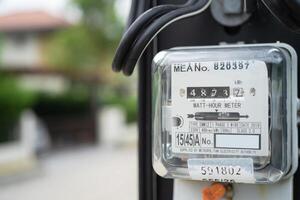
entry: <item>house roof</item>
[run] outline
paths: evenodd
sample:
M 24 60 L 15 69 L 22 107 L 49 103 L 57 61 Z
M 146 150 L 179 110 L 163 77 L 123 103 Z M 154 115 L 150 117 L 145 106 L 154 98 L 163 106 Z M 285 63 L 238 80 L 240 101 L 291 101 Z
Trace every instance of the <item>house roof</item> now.
M 35 11 L 33 12 L 21 12 L 5 15 L 0 16 L 0 32 L 14 32 L 35 31 L 46 31 L 64 28 L 71 25 L 65 19 L 58 17 L 52 15 L 46 12 L 40 11 Z

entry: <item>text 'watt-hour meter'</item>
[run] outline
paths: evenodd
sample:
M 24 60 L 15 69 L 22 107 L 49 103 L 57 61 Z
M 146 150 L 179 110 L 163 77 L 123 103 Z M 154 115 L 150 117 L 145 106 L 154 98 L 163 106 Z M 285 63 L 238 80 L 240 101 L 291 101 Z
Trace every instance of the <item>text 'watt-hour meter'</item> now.
M 285 44 L 279 43 L 272 44 L 239 45 L 181 48 L 175 48 L 158 53 L 154 59 L 152 69 L 153 102 L 153 167 L 160 176 L 168 178 L 178 178 L 207 181 L 250 183 L 273 183 L 293 175 L 297 167 L 298 154 L 297 137 L 297 56 L 293 48 Z

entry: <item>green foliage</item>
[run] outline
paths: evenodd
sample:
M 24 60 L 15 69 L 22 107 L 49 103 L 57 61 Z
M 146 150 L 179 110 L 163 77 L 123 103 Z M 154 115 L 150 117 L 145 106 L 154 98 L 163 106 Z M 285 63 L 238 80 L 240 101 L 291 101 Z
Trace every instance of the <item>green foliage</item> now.
M 113 50 L 118 41 L 119 41 L 122 30 L 122 24 L 118 19 L 116 15 L 114 7 L 115 3 L 115 0 L 73 0 L 81 9 L 83 13 L 83 21 L 82 21 L 85 26 L 90 32 L 91 36 L 95 39 L 95 42 L 99 45 L 103 47 L 102 49 L 107 49 Z
M 48 60 L 51 65 L 69 70 L 73 72 L 80 72 L 83 70 L 87 70 L 94 69 L 101 66 L 107 66 L 109 60 L 113 53 L 118 41 L 119 41 L 122 30 L 122 26 L 116 15 L 114 8 L 115 0 L 72 0 L 81 10 L 83 14 L 82 19 L 79 25 L 73 27 L 55 34 L 53 38 L 49 43 L 49 47 L 47 53 Z
M 0 109 L 1 113 L 0 118 L 0 143 L 13 139 L 12 133 L 12 129 L 15 124 L 19 118 L 20 115 L 23 110 L 30 107 L 34 102 L 35 98 L 34 94 L 21 88 L 16 80 L 8 76 L 0 75 Z
M 54 66 L 66 69 L 70 72 L 80 74 L 80 73 L 89 71 L 94 73 L 100 67 L 110 67 L 111 63 L 111 59 L 119 41 L 123 30 L 123 26 L 121 22 L 117 17 L 115 10 L 115 0 L 72 0 L 82 12 L 82 18 L 79 25 L 73 27 L 54 34 L 52 40 L 50 40 L 47 53 L 49 62 Z M 121 95 L 122 91 L 116 91 L 116 86 L 115 88 L 111 88 L 107 94 L 102 91 L 100 93 L 102 97 L 105 97 L 104 104 L 117 105 L 123 108 L 126 112 L 128 122 L 136 121 L 137 118 L 136 99 L 132 97 L 123 97 L 126 95 Z M 41 96 L 39 102 L 36 107 L 39 110 L 46 110 L 46 107 L 50 107 L 47 112 L 58 110 L 64 110 L 68 107 L 72 107 L 72 103 L 77 104 L 78 105 L 73 107 L 82 107 L 84 100 L 68 102 L 74 97 L 68 93 L 65 97 L 59 96 L 52 97 L 48 95 Z M 102 69 L 97 72 L 102 71 L 101 77 L 105 82 L 109 77 L 109 73 L 105 71 L 107 69 Z M 120 82 L 114 78 L 113 83 Z M 126 87 L 126 83 L 122 85 Z
M 127 123 L 137 122 L 138 117 L 137 104 L 137 98 L 135 97 L 131 97 L 129 98 L 124 100 L 124 105 L 123 109 L 124 107 L 126 114 Z
M 87 90 L 83 88 L 79 88 L 73 87 L 72 88 L 68 90 L 68 91 L 61 94 L 57 94 L 41 93 L 39 94 L 36 102 L 33 108 L 38 115 L 48 115 L 46 116 L 53 115 L 72 115 L 83 114 L 87 112 L 88 112 L 89 106 L 89 96 Z
M 88 32 L 82 26 L 77 26 L 60 32 L 58 32 L 49 44 L 48 49 L 50 53 L 48 57 L 49 63 L 54 66 L 59 66 L 65 69 L 73 71 L 80 70 L 85 70 L 97 66 L 98 60 L 97 49 L 93 41 Z

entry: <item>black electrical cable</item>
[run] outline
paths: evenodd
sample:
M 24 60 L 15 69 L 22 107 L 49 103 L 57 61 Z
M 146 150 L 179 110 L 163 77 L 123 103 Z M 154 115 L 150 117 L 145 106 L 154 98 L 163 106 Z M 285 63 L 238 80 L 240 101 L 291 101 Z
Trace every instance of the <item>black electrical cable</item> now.
M 134 21 L 137 17 L 138 13 L 138 4 L 139 0 L 132 0 L 131 3 L 131 7 L 127 22 L 127 30 Z
M 115 56 L 113 62 L 113 70 L 117 72 L 121 71 L 125 62 L 126 58 L 127 60 L 127 55 L 130 51 L 133 44 L 135 40 L 138 36 L 142 32 L 155 20 L 165 14 L 177 9 L 194 3 L 198 1 L 196 0 L 189 0 L 186 4 L 182 5 L 163 5 L 155 7 L 147 11 L 138 18 L 128 29 L 123 36 L 115 54 Z M 135 3 L 133 6 L 137 6 Z
M 179 9 L 177 9 L 163 16 L 158 19 L 147 28 L 135 41 L 129 52 L 122 69 L 124 74 L 126 75 L 130 75 L 134 72 L 134 68 L 140 57 L 146 48 L 149 44 L 155 37 L 158 33 L 168 26 L 174 22 L 184 18 L 190 17 L 202 12 L 204 9 L 205 11 L 205 6 L 208 5 L 209 0 L 195 0 L 190 4 Z
M 113 62 L 113 70 L 119 72 L 122 68 L 122 64 L 126 58 L 127 53 L 130 51 L 130 48 L 133 43 L 140 33 L 141 31 L 145 30 L 148 25 L 154 20 L 159 17 L 169 12 L 178 8 L 177 6 L 167 5 L 163 6 L 159 6 L 154 8 L 147 11 L 136 20 L 135 21 L 128 29 L 123 36 L 115 54 L 115 56 Z
M 123 70 L 124 74 L 128 75 L 132 74 L 135 66 L 139 58 L 143 52 L 156 35 L 167 26 L 178 20 L 199 14 L 205 10 L 208 7 L 212 0 L 190 0 L 183 5 L 165 5 L 156 7 L 146 12 L 134 22 L 124 35 L 118 48 L 113 62 L 113 68 L 115 71 L 119 71 Z
M 299 4 L 300 6 L 299 0 L 261 0 L 274 17 L 276 17 L 278 21 L 285 25 L 287 27 L 292 31 L 298 33 L 300 33 L 300 16 L 298 8 L 300 7 Z

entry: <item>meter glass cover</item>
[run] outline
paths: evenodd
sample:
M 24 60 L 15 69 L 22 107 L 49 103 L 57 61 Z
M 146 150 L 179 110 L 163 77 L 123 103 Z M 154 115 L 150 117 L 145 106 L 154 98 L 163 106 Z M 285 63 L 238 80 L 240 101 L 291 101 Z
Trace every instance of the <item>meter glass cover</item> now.
M 154 59 L 153 68 L 153 162 L 154 168 L 159 175 L 169 178 L 180 178 L 209 181 L 255 183 L 270 183 L 278 181 L 287 175 L 292 169 L 293 146 L 292 141 L 294 135 L 292 130 L 296 126 L 293 120 L 296 114 L 296 97 L 293 93 L 293 88 L 296 83 L 295 68 L 291 51 L 293 51 L 288 45 L 252 45 L 217 47 L 185 48 L 173 49 L 159 53 Z

